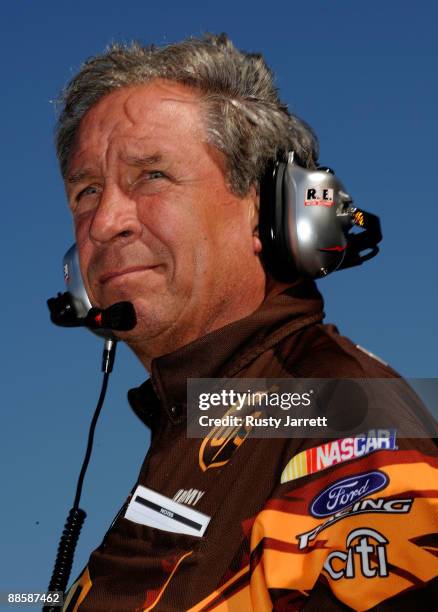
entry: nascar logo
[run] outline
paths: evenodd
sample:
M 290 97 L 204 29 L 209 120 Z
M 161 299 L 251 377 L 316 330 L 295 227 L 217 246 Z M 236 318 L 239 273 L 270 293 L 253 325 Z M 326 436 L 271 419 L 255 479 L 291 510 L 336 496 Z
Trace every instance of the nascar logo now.
M 281 479 L 282 484 L 326 469 L 340 463 L 364 456 L 378 450 L 393 450 L 397 448 L 395 444 L 396 434 L 396 429 L 373 429 L 363 434 L 359 434 L 354 437 L 338 439 L 306 450 L 293 457 L 288 463 L 282 472 Z

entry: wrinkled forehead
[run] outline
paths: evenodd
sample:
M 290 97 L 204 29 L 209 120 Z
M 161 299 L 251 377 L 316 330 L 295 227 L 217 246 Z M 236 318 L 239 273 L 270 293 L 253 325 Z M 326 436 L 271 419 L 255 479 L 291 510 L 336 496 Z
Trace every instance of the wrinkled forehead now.
M 121 154 L 130 155 L 140 154 L 147 143 L 164 149 L 186 143 L 205 142 L 206 136 L 203 122 L 201 100 L 199 93 L 187 86 L 167 81 L 157 80 L 147 84 L 116 90 L 105 96 L 89 109 L 80 122 L 70 156 L 68 173 L 72 171 L 77 164 L 83 164 L 92 156 L 96 162 L 96 157 Z

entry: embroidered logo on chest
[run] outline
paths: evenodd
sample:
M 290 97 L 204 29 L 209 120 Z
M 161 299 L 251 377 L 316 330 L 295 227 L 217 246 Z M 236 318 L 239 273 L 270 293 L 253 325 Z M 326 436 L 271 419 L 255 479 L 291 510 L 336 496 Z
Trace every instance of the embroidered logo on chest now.
M 206 492 L 195 489 L 191 488 L 192 489 L 179 489 L 175 495 L 174 494 L 173 500 L 179 503 L 183 503 L 183 504 L 195 506 Z

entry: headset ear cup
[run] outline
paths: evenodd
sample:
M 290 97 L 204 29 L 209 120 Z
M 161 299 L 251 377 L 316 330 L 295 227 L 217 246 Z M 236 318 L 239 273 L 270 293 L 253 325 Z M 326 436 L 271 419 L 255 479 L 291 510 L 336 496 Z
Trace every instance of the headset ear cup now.
M 269 164 L 260 183 L 260 205 L 259 234 L 262 244 L 262 260 L 266 271 L 275 278 L 283 282 L 293 281 L 297 276 L 297 271 L 293 261 L 292 252 L 287 240 L 285 228 L 285 208 L 283 192 L 283 180 L 287 163 L 276 161 Z
M 259 234 L 262 245 L 261 257 L 267 273 L 280 281 L 289 282 L 299 277 L 321 278 L 338 269 L 358 265 L 377 254 L 377 245 L 382 238 L 378 218 L 352 206 L 353 202 L 338 177 L 328 168 L 306 168 L 290 151 L 286 162 L 277 160 L 270 163 L 260 183 L 260 207 Z M 348 232 L 352 225 L 360 225 L 363 231 L 358 235 Z

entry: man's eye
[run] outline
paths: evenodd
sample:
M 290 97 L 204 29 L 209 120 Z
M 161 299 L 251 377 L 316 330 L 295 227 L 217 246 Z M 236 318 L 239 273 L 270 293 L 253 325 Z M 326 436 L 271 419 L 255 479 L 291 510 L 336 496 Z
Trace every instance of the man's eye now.
M 169 178 L 167 174 L 158 170 L 148 170 L 141 173 L 131 186 L 136 192 L 146 195 L 152 195 L 165 189 L 168 183 L 166 179 Z
M 78 193 L 75 199 L 78 201 L 85 196 L 89 195 L 93 195 L 99 192 L 99 187 L 95 185 L 90 185 L 85 188 Z
M 146 172 L 143 176 L 145 177 L 143 178 L 151 179 L 164 178 L 164 176 L 165 176 L 163 172 L 157 170 Z

